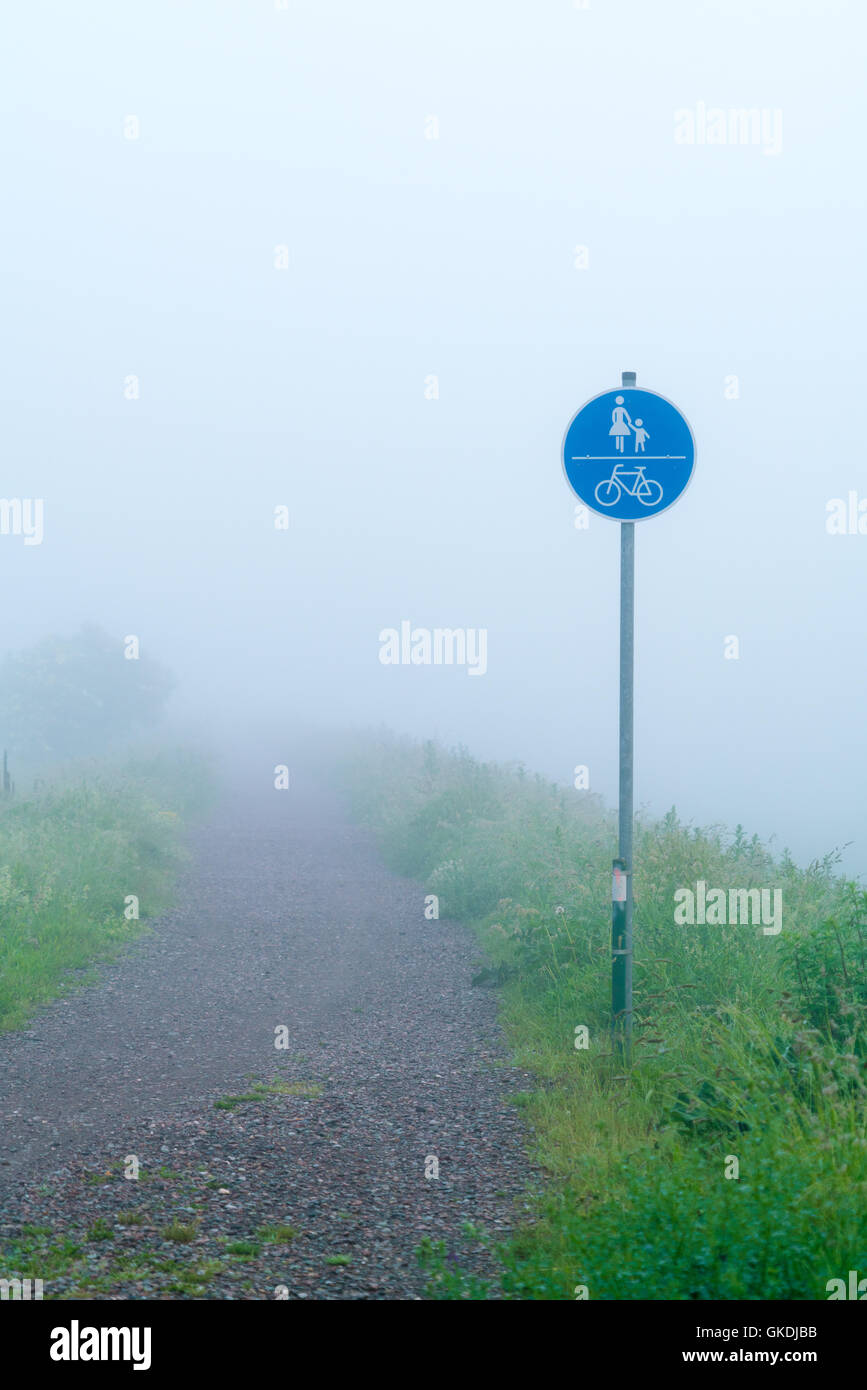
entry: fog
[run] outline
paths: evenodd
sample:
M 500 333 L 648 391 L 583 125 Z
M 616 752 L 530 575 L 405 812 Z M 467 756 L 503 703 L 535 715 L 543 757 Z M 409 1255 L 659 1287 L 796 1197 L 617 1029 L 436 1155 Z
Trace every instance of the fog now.
M 624 369 L 685 412 L 698 443 L 695 477 L 676 507 L 636 527 L 636 800 L 651 812 L 747 827 L 806 862 L 840 844 L 849 873 L 866 873 L 863 581 L 867 536 L 858 533 L 858 500 L 867 496 L 860 397 L 863 372 L 863 6 L 836 0 L 526 3 L 188 3 L 47 5 L 9 11 L 2 91 L 6 209 L 2 271 L 5 310 L 3 498 L 44 500 L 44 535 L 0 534 L 3 611 L 0 655 L 91 621 L 167 664 L 179 680 L 171 708 L 178 723 L 220 731 L 273 727 L 273 762 L 300 723 L 327 729 L 380 725 L 528 766 L 564 783 L 584 763 L 592 790 L 616 801 L 619 526 L 595 514 L 581 530 L 560 460 L 565 427 L 584 400 L 619 384 Z M 382 664 L 380 633 L 405 623 L 486 633 L 486 666 Z M 759 110 L 758 143 L 700 141 L 708 111 Z M 854 535 L 829 532 L 829 502 L 854 494 Z

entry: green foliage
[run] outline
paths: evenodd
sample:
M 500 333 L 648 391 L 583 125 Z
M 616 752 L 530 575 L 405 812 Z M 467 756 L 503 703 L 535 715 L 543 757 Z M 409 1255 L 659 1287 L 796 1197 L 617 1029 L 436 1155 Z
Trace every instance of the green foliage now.
M 162 1234 L 164 1240 L 184 1244 L 191 1243 L 195 1238 L 198 1231 L 199 1222 L 191 1222 L 187 1223 L 174 1220 L 163 1227 Z
M 572 1299 L 576 1285 L 584 1284 L 593 1299 L 713 1300 L 826 1299 L 826 1282 L 853 1267 L 863 1269 L 867 1253 L 863 1207 L 864 1153 L 852 1136 L 827 1144 L 776 1119 L 736 1143 L 741 1166 L 739 1179 L 724 1178 L 725 1143 L 710 1149 L 684 1145 L 664 1158 L 640 1152 L 617 1176 L 615 1185 L 582 1191 L 574 1183 L 559 1187 L 544 1201 L 539 1227 L 515 1241 L 507 1252 L 503 1288 L 507 1298 Z
M 0 801 L 0 1030 L 20 1026 L 37 1006 L 61 992 L 73 971 L 110 956 L 141 927 L 141 922 L 125 918 L 125 892 L 137 894 L 142 921 L 166 909 L 173 877 L 185 857 L 180 837 L 186 820 L 204 807 L 210 794 L 209 772 L 200 757 L 180 750 L 138 757 L 120 765 L 95 763 L 83 770 L 75 768 L 41 785 L 39 792 Z
M 134 660 L 125 660 L 122 642 L 90 625 L 71 638 L 49 637 L 27 650 L 7 655 L 0 664 L 0 746 L 9 749 L 12 763 L 34 764 L 105 752 L 118 742 L 154 724 L 175 682 L 165 669 L 145 654 Z
M 278 1223 L 261 1226 L 256 1233 L 257 1238 L 266 1244 L 287 1245 L 293 1241 L 299 1234 L 297 1229 L 287 1223 Z
M 862 1025 L 867 998 L 867 893 L 852 884 L 847 884 L 843 899 L 837 912 L 814 923 L 798 934 L 785 937 L 782 946 L 788 972 L 794 983 L 800 1008 L 811 1025 L 836 1035 L 851 1032 L 856 1019 Z M 862 1026 L 858 1031 L 863 1042 L 864 1034 Z
M 428 1298 L 438 1301 L 457 1300 L 483 1301 L 491 1296 L 491 1281 L 481 1279 L 462 1269 L 454 1255 L 448 1251 L 445 1241 L 434 1241 L 424 1236 L 415 1253 L 420 1266 L 427 1276 L 425 1291 Z
M 636 830 L 635 931 L 635 1038 L 631 1065 L 610 1051 L 610 874 L 617 826 L 596 798 L 558 788 L 517 768 L 474 763 L 467 755 L 382 737 L 356 746 L 347 774 L 356 813 L 377 832 L 392 863 L 440 896 L 440 915 L 472 918 L 489 959 L 473 983 L 501 986 L 503 1015 L 521 1066 L 535 1070 L 545 1084 L 522 1103 L 538 1160 L 551 1174 L 535 1220 L 501 1250 L 501 1297 L 568 1300 L 585 1284 L 592 1299 L 823 1299 L 827 1280 L 867 1266 L 867 1096 L 863 1068 L 867 990 L 867 894 L 836 876 L 833 853 L 803 870 L 743 832 L 684 825 L 673 810 L 659 822 L 639 820 Z M 758 925 L 684 926 L 674 923 L 675 892 L 702 880 L 715 889 L 781 888 L 784 929 L 766 936 Z M 419 1252 L 433 1298 L 488 1297 L 488 1287 L 457 1267 L 441 1243 L 427 1242 Z M 590 1048 L 575 1050 L 575 1026 L 589 1028 Z M 739 1160 L 739 1176 L 725 1176 L 731 1158 Z
M 225 1253 L 240 1259 L 250 1259 L 258 1257 L 261 1252 L 261 1243 L 254 1240 L 239 1240 L 237 1241 L 227 1242 L 224 1247 Z

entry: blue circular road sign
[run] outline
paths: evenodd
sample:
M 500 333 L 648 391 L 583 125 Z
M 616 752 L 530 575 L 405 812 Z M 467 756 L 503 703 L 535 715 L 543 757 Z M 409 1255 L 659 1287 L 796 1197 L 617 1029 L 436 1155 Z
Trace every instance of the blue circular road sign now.
M 637 521 L 664 512 L 679 498 L 691 480 L 695 462 L 695 442 L 688 422 L 672 403 L 656 393 L 630 386 L 605 392 L 587 402 L 572 419 L 564 438 L 563 461 L 567 481 L 575 494 L 592 511 L 618 521 Z

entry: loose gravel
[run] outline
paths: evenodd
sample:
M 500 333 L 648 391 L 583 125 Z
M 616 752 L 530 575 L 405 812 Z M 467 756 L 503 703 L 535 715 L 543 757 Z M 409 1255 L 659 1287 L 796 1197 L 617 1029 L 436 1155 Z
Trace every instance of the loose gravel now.
M 384 869 L 369 835 L 349 823 L 338 800 L 311 780 L 294 780 L 291 792 L 234 792 L 192 837 L 193 860 L 177 886 L 176 906 L 90 984 L 41 1012 L 28 1029 L 0 1037 L 0 1278 L 25 1271 L 8 1268 L 11 1249 L 30 1248 L 28 1273 L 44 1279 L 46 1298 L 413 1299 L 424 1296 L 425 1276 L 414 1253 L 424 1239 L 444 1243 L 448 1266 L 496 1276 L 495 1247 L 530 1210 L 527 1192 L 535 1184 L 515 1096 L 533 1081 L 509 1064 L 498 1024 L 495 994 L 471 985 L 480 957 L 472 935 L 457 923 L 425 920 L 423 888 Z

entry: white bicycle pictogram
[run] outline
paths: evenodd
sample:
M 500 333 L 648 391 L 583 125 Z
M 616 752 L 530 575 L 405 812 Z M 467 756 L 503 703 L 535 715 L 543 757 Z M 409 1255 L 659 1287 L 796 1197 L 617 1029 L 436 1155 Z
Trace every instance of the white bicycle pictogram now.
M 636 464 L 634 468 L 628 469 L 622 468 L 616 461 L 610 478 L 601 481 L 596 485 L 595 494 L 597 502 L 602 506 L 613 506 L 620 500 L 622 493 L 634 497 L 642 504 L 649 507 L 654 506 L 662 499 L 663 491 L 662 485 L 658 481 L 646 478 L 644 464 Z M 632 486 L 627 485 L 624 475 L 635 477 Z

